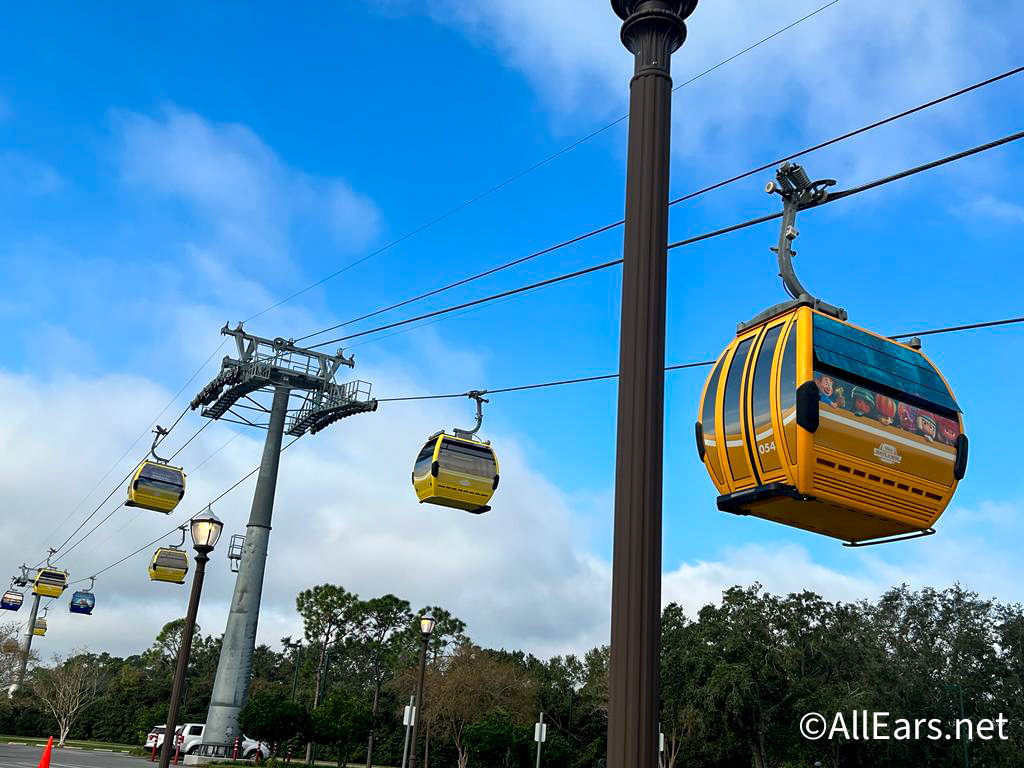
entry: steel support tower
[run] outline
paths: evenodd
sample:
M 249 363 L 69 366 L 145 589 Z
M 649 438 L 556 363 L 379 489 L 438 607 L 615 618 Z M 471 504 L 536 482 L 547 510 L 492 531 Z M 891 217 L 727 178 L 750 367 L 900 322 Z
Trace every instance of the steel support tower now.
M 8 695 L 12 696 L 23 685 L 31 650 L 33 639 L 33 632 L 37 618 L 40 601 L 40 595 L 34 593 L 26 627 L 19 646 L 19 655 L 17 672 L 13 683 L 8 690 Z M 20 576 L 16 576 L 13 581 L 14 586 L 25 587 L 35 579 L 28 576 L 29 569 L 22 566 Z
M 203 416 L 268 430 L 238 569 L 203 738 L 199 751 L 200 758 L 229 758 L 235 738 L 241 736 L 237 716 L 247 700 L 283 435 L 299 436 L 317 432 L 344 417 L 377 410 L 377 401 L 370 398 L 370 384 L 358 380 L 340 385 L 334 381 L 340 366 L 354 367 L 354 358 L 344 356 L 340 348 L 334 356 L 296 346 L 291 340 L 262 338 L 245 332 L 240 322 L 234 330 L 225 325 L 221 333 L 234 337 L 237 355 L 224 357 L 219 374 L 192 400 L 191 409 L 201 408 Z M 269 408 L 257 398 L 260 393 L 273 393 Z M 290 407 L 294 397 L 297 406 Z

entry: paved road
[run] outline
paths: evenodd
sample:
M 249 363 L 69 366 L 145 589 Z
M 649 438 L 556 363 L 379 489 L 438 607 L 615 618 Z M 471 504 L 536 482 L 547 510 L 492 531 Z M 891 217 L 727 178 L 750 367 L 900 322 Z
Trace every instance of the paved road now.
M 51 768 L 145 768 L 147 762 L 143 759 L 117 753 L 66 748 L 62 749 L 53 748 L 51 760 Z M 41 747 L 3 744 L 0 747 L 0 768 L 37 768 L 43 751 Z

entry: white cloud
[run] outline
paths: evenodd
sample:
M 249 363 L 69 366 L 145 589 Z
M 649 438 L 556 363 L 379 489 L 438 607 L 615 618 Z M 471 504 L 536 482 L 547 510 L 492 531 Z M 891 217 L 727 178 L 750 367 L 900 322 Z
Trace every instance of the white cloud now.
M 965 0 L 946 3 L 939 14 L 928 0 L 892 2 L 844 0 L 675 93 L 673 144 L 675 156 L 689 168 L 726 173 L 804 144 L 824 139 L 997 72 L 1013 51 L 1011 31 L 1024 23 L 1024 12 L 1013 4 L 981 10 Z M 561 132 L 573 137 L 625 112 L 633 57 L 618 42 L 619 23 L 608 3 L 584 0 L 556 3 L 539 0 L 501 0 L 485 5 L 469 0 L 370 0 L 371 4 L 392 11 L 424 11 L 437 22 L 458 29 L 473 43 L 491 48 L 511 67 L 521 72 L 552 111 Z M 825 4 L 821 0 L 754 4 L 741 0 L 702 1 L 688 20 L 689 38 L 673 59 L 673 76 L 677 85 Z M 892 168 L 893 162 L 938 148 L 951 130 L 968 131 L 975 139 L 980 118 L 976 97 L 969 97 L 862 140 L 847 142 L 831 152 L 826 173 L 846 183 Z
M 936 523 L 937 535 L 908 542 L 857 549 L 843 549 L 839 567 L 816 561 L 807 548 L 791 539 L 769 544 L 739 546 L 718 554 L 718 558 L 681 564 L 664 575 L 663 603 L 677 602 L 693 617 L 704 604 L 719 603 L 722 591 L 736 585 L 762 584 L 768 592 L 779 594 L 811 590 L 833 601 L 873 600 L 895 585 L 906 584 L 915 589 L 929 586 L 941 589 L 956 584 L 1006 603 L 1024 599 L 1019 577 L 1019 559 L 1012 543 L 1024 532 L 1020 504 L 987 502 L 970 509 L 954 503 Z M 1000 531 L 999 543 L 985 534 Z
M 757 582 L 763 584 L 767 591 L 777 594 L 786 594 L 807 589 L 815 591 L 832 600 L 852 601 L 876 596 L 885 588 L 869 574 L 848 575 L 815 562 L 804 547 L 794 544 L 784 544 L 780 546 L 747 545 L 727 551 L 721 559 L 680 564 L 678 568 L 665 574 L 663 586 L 663 603 L 677 602 L 693 617 L 704 605 L 719 602 L 723 591 L 735 585 L 747 586 Z
M 342 179 L 317 177 L 289 166 L 246 125 L 214 122 L 194 113 L 171 107 L 156 117 L 121 110 L 113 114 L 113 123 L 119 144 L 122 179 L 131 187 L 145 189 L 185 202 L 216 231 L 221 244 L 249 259 L 255 256 L 267 261 L 287 255 L 292 229 L 310 224 L 333 234 L 337 243 L 351 252 L 360 249 L 376 236 L 380 228 L 380 214 L 375 204 Z
M 977 199 L 973 200 L 962 208 L 963 213 L 974 219 L 990 219 L 1006 224 L 1017 224 L 1024 223 L 1024 206 L 1014 202 L 989 195 L 985 195 Z
M 593 549 L 611 517 L 611 497 L 603 492 L 584 499 L 569 497 L 530 462 L 523 438 L 513 432 L 490 433 L 502 465 L 502 482 L 492 511 L 480 517 L 417 503 L 408 482 L 411 461 L 425 436 L 438 428 L 467 420 L 464 402 L 429 403 L 383 403 L 378 413 L 355 416 L 301 441 L 283 455 L 258 636 L 266 644 L 302 632 L 293 602 L 297 591 L 324 582 L 339 583 L 367 598 L 392 591 L 418 606 L 440 603 L 467 621 L 472 637 L 487 645 L 530 650 L 540 655 L 580 651 L 608 641 L 610 567 Z M 108 376 L 87 379 L 37 373 L 31 377 L 0 373 L 0 400 L 19 405 L 0 425 L 5 460 L 0 466 L 0 491 L 6 510 L 0 546 L 0 562 L 35 564 L 48 542 L 61 541 L 149 445 L 145 438 L 70 521 L 46 539 L 170 395 L 142 377 Z M 1017 504 L 986 504 L 974 509 L 953 508 L 938 522 L 939 536 L 907 544 L 843 552 L 837 566 L 813 556 L 800 540 L 785 536 L 776 544 L 740 546 L 684 563 L 667 563 L 662 602 L 677 601 L 692 615 L 730 586 L 760 582 L 775 594 L 810 589 L 832 600 L 873 599 L 895 584 L 947 586 L 955 582 L 1002 600 L 1022 599 L 1014 543 L 1023 525 Z M 92 617 L 69 615 L 64 599 L 50 611 L 51 631 L 37 647 L 44 655 L 83 646 L 124 655 L 145 649 L 164 622 L 184 612 L 187 589 L 148 581 L 146 552 L 101 576 L 96 585 L 97 609 Z M 175 518 L 123 508 L 65 560 L 76 580 L 149 541 L 200 508 L 259 462 L 263 432 L 246 432 L 234 438 L 228 426 L 211 425 L 180 456 L 189 474 L 188 498 Z M 199 622 L 207 633 L 222 633 L 233 584 L 221 546 L 210 565 Z M 226 525 L 225 536 L 244 531 L 255 480 L 251 479 L 214 506 Z M 387 394 L 414 392 L 414 377 L 395 366 L 355 371 Z M 203 421 L 190 415 L 167 443 L 176 449 Z M 120 492 L 89 522 L 89 527 L 116 507 Z M 984 534 L 994 528 L 1003 532 L 1004 547 Z
M 482 516 L 417 503 L 408 480 L 411 462 L 427 433 L 466 420 L 465 404 L 383 404 L 378 412 L 347 419 L 319 435 L 307 437 L 283 455 L 260 625 L 259 641 L 276 643 L 281 636 L 302 631 L 293 606 L 297 591 L 321 582 L 340 583 L 366 597 L 392 591 L 417 605 L 442 604 L 466 620 L 474 637 L 488 644 L 529 648 L 545 654 L 588 647 L 606 640 L 609 570 L 574 532 L 569 500 L 528 461 L 514 434 L 489 434 L 499 446 L 504 478 L 494 511 Z M 17 416 L 0 424 L 0 445 L 18 445 L 17 455 L 0 467 L 0 489 L 8 512 L 0 544 L 0 561 L 34 565 L 43 552 L 44 538 L 170 396 L 144 378 L 107 377 L 69 382 L 66 377 L 36 378 L 0 375 L 0 399 L 19 404 Z M 52 631 L 41 645 L 47 652 L 85 645 L 118 653 L 136 652 L 149 644 L 164 621 L 183 613 L 186 590 L 147 581 L 145 552 L 97 580 L 98 607 L 93 617 L 70 616 L 63 600 L 50 611 Z M 193 512 L 258 463 L 263 433 L 245 433 L 189 477 L 188 497 L 175 519 L 124 508 L 66 559 L 74 578 L 82 578 L 173 526 L 176 519 Z M 211 563 L 199 622 L 207 632 L 221 633 L 233 584 L 221 551 Z M 227 525 L 225 535 L 244 531 L 254 479 L 214 506 Z M 229 427 L 213 426 L 193 442 L 181 457 L 188 470 L 230 437 Z M 381 391 L 403 391 L 408 379 L 360 369 Z M 176 448 L 202 421 L 189 416 L 167 444 Z M 101 499 L 112 482 L 108 481 L 73 518 L 76 523 Z M 142 442 L 111 478 L 120 477 L 145 450 Z M 89 527 L 116 506 L 120 493 L 89 523 Z M 70 522 L 48 541 L 61 540 L 74 528 Z M 102 413 L 103 429 L 97 435 L 96 416 Z M 38 423 L 58 426 L 36 430 Z

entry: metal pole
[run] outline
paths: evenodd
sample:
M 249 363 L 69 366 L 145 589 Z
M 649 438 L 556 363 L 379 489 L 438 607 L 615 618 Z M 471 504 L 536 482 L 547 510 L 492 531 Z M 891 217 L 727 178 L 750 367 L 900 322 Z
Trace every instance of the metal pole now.
M 33 632 L 37 616 L 40 600 L 40 595 L 36 594 L 33 600 L 22 644 L 20 657 L 18 663 L 18 669 L 15 681 L 9 688 L 9 696 L 12 696 L 23 684 L 26 673 L 27 665 L 30 654 L 33 637 Z
M 536 768 L 540 768 L 541 753 L 541 749 L 543 734 L 544 713 L 542 711 L 540 714 L 537 732 L 537 739 L 536 762 L 535 764 Z
M 289 391 L 288 387 L 278 386 L 274 392 L 267 435 L 237 576 L 223 640 L 203 738 L 202 753 L 207 756 L 227 756 L 234 739 L 240 735 L 238 716 L 247 699 L 257 627 L 285 419 L 287 410 Z
M 423 700 L 427 652 L 429 640 L 429 634 L 423 634 L 420 661 L 419 675 L 416 693 L 415 717 L 413 721 L 408 768 L 416 768 L 417 760 L 417 737 L 418 727 L 423 711 Z
M 317 710 L 321 702 L 326 691 L 327 678 L 331 659 L 331 653 L 327 652 L 324 657 L 324 666 L 319 679 L 314 693 L 313 710 Z M 315 762 L 315 757 L 317 745 L 312 742 L 307 742 L 306 749 L 305 760 L 306 764 L 311 765 Z
M 299 665 L 299 658 L 301 650 L 301 644 L 296 644 L 293 649 L 294 665 L 293 678 L 293 682 L 291 694 L 291 699 L 293 703 L 296 699 Z
M 186 616 L 182 631 L 182 636 L 177 657 L 175 672 L 167 716 L 165 734 L 160 757 L 159 768 L 168 768 L 170 762 L 179 711 L 182 699 L 198 609 L 209 551 L 205 549 L 197 550 L 196 567 Z
M 658 764 L 660 645 L 664 367 L 671 102 L 670 57 L 686 38 L 685 18 L 693 11 L 698 0 L 612 0 L 613 9 L 622 20 L 621 41 L 635 55 L 635 74 L 631 81 L 623 262 L 612 588 L 607 763 L 614 768 L 653 768 Z
M 415 704 L 415 696 L 410 696 L 410 700 L 409 704 L 410 712 L 409 722 L 406 724 L 405 733 L 405 739 L 403 749 L 401 768 L 407 768 L 407 764 L 410 736 L 410 731 L 416 715 Z

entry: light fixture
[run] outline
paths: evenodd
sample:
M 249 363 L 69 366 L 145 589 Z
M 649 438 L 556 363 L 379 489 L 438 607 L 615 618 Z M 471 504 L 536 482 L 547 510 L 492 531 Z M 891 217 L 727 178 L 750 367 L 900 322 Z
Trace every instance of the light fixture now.
M 213 550 L 221 534 L 223 523 L 213 514 L 209 506 L 206 511 L 191 520 L 190 525 L 191 536 L 196 550 L 208 552 Z
M 424 637 L 428 637 L 432 634 L 436 621 L 431 615 L 423 615 L 419 620 L 421 632 Z

